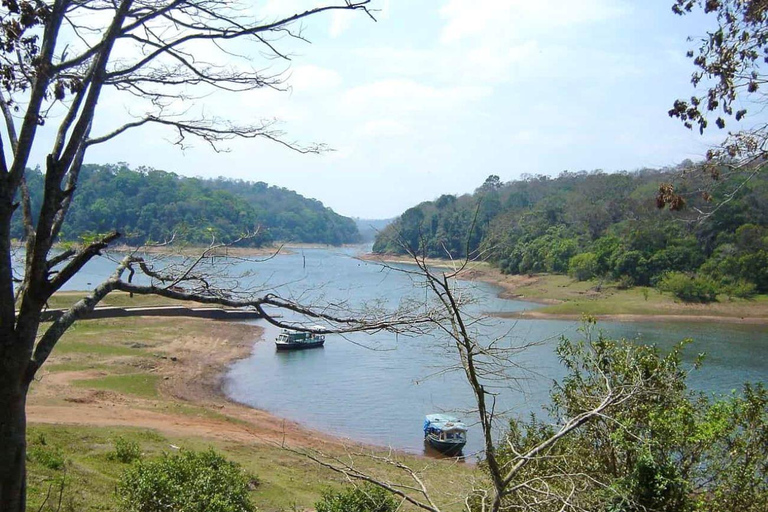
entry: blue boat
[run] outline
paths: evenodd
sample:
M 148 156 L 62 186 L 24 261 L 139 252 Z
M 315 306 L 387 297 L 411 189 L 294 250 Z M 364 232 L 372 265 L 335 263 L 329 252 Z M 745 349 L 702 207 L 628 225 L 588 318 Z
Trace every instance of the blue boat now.
M 428 444 L 437 450 L 447 455 L 459 455 L 466 443 L 466 436 L 467 428 L 461 421 L 454 417 L 441 414 L 430 414 L 426 416 L 423 427 L 425 440 Z

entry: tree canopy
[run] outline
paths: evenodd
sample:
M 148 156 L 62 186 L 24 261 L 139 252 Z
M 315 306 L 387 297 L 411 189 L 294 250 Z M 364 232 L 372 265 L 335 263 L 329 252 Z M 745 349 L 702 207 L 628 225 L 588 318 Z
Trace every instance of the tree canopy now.
M 434 257 L 483 257 L 494 263 L 504 272 L 518 274 L 543 272 L 569 274 L 580 280 L 603 277 L 622 281 L 627 285 L 656 285 L 669 272 L 698 273 L 709 277 L 726 289 L 750 289 L 768 293 L 768 279 L 764 268 L 768 258 L 768 179 L 760 175 L 742 187 L 738 194 L 703 223 L 696 221 L 696 213 L 659 210 L 653 196 L 654 187 L 677 173 L 678 168 L 664 170 L 645 170 L 631 173 L 563 172 L 557 177 L 531 176 L 494 187 L 488 187 L 488 180 L 472 194 L 459 197 L 445 195 L 407 210 L 377 238 L 373 251 L 401 253 L 406 250 Z M 700 183 L 692 179 L 680 190 L 695 189 Z
M 358 241 L 358 232 L 353 220 L 339 215 L 316 200 L 305 198 L 295 192 L 261 182 L 253 183 L 240 180 L 187 178 L 168 172 L 144 168 L 133 170 L 124 165 L 84 165 L 68 216 L 59 237 L 61 241 L 78 241 L 82 238 L 114 231 L 123 232 L 123 239 L 127 244 L 141 245 L 151 241 L 159 242 L 175 236 L 177 240 L 195 244 L 209 244 L 213 238 L 222 242 L 231 242 L 249 231 L 258 234 L 243 241 L 244 245 L 258 246 L 270 242 L 300 242 L 338 245 Z M 44 175 L 39 169 L 26 172 L 31 204 L 36 206 L 42 203 Z M 12 237 L 22 240 L 25 235 L 21 211 L 13 218 Z

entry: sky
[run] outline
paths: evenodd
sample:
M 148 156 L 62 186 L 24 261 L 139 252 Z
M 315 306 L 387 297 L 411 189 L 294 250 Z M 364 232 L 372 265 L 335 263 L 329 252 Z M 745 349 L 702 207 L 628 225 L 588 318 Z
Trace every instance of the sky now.
M 293 40 L 277 41 L 292 57 L 290 62 L 259 59 L 257 50 L 252 51 L 254 65 L 270 73 L 284 72 L 289 91 L 258 90 L 234 94 L 213 94 L 190 101 L 189 108 L 236 121 L 279 119 L 288 139 L 303 143 L 322 142 L 334 149 L 321 155 L 301 155 L 264 139 L 228 142 L 228 152 L 217 153 L 201 141 L 181 150 L 170 143 L 175 134 L 159 128 L 139 129 L 89 151 L 86 163 L 123 163 L 165 170 L 187 176 L 235 178 L 281 186 L 319 200 L 341 214 L 369 219 L 394 217 L 410 207 L 443 194 L 469 194 L 493 173 L 510 182 L 525 173 L 556 175 L 560 172 L 601 169 L 607 172 L 671 165 L 688 158 L 696 160 L 724 134 L 713 132 L 702 136 L 666 115 L 674 100 L 695 93 L 689 81 L 693 66 L 685 54 L 706 31 L 708 20 L 703 16 L 675 16 L 671 11 L 672 0 L 373 0 L 376 22 L 360 12 L 327 13 L 306 20 L 301 30 L 311 44 Z M 93 134 L 110 130 L 116 119 L 135 113 L 138 106 L 118 95 L 107 95 L 100 105 Z M 255 3 L 259 16 L 269 20 L 323 3 L 315 0 L 270 0 Z M 35 157 L 43 163 L 42 144 Z

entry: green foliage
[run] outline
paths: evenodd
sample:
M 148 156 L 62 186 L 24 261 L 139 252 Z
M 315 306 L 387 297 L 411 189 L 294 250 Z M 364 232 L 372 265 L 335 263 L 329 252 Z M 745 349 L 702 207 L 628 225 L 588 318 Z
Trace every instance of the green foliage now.
M 46 445 L 44 442 L 30 447 L 27 452 L 27 458 L 32 461 L 36 462 L 51 470 L 60 470 L 64 468 L 66 462 L 63 453 L 60 448 Z
M 677 170 L 669 169 L 609 174 L 598 172 L 563 173 L 555 179 L 545 176 L 525 176 L 519 181 L 503 183 L 493 175 L 471 195 L 460 196 L 444 195 L 409 209 L 378 235 L 373 250 L 380 253 L 403 253 L 407 250 L 428 256 L 460 258 L 481 254 L 505 272 L 513 274 L 566 273 L 579 280 L 597 276 L 611 278 L 624 286 L 654 286 L 669 272 L 693 273 L 711 278 L 723 286 L 745 281 L 755 284 L 755 293 L 768 293 L 768 174 L 762 173 L 745 183 L 731 200 L 717 209 L 704 224 L 686 222 L 685 212 L 658 211 L 653 199 L 659 183 L 672 180 Z M 691 193 L 699 187 L 701 177 L 694 176 L 677 191 L 689 195 L 691 206 L 704 207 L 703 200 Z
M 259 230 L 258 235 L 248 240 L 248 244 L 255 246 L 274 241 L 339 244 L 356 242 L 359 236 L 354 220 L 339 215 L 316 200 L 305 198 L 295 192 L 263 183 L 252 183 L 239 180 L 183 178 L 173 173 L 143 168 L 134 171 L 123 165 L 83 165 L 70 211 L 63 229 L 62 241 L 90 240 L 101 234 L 116 230 L 123 234 L 122 240 L 135 244 L 168 239 L 175 233 L 178 240 L 189 243 L 209 244 L 213 235 L 219 241 L 231 241 L 248 232 Z M 29 170 L 27 176 L 34 212 L 41 199 L 44 186 L 41 170 Z M 24 235 L 20 212 L 13 217 L 12 236 L 20 238 Z
M 740 279 L 734 282 L 729 282 L 721 285 L 721 290 L 730 298 L 752 299 L 757 293 L 757 288 L 755 284 L 745 280 Z
M 249 484 L 251 480 L 236 463 L 229 461 L 211 449 L 203 452 L 186 451 L 172 455 L 166 453 L 158 460 L 137 462 L 124 473 L 118 484 L 117 493 L 121 509 L 127 512 L 167 512 L 248 512 L 256 510 L 248 496 Z
M 122 436 L 118 436 L 113 442 L 114 450 L 107 454 L 107 458 L 110 460 L 126 463 L 131 463 L 141 458 L 141 450 L 139 444 L 135 441 L 126 439 Z
M 559 423 L 595 407 L 609 385 L 614 392 L 632 391 L 597 418 L 584 424 L 531 461 L 520 476 L 520 481 L 541 482 L 550 492 L 569 497 L 571 508 L 611 512 L 636 512 L 651 510 L 667 512 L 716 510 L 757 512 L 768 509 L 768 460 L 764 455 L 768 440 L 768 392 L 761 386 L 745 386 L 742 394 L 711 400 L 687 387 L 686 380 L 689 370 L 681 364 L 682 343 L 665 355 L 654 347 L 639 345 L 625 340 L 613 341 L 594 334 L 592 325 L 587 325 L 585 340 L 576 342 L 563 339 L 557 351 L 568 373 L 553 389 L 549 416 Z M 509 431 L 498 447 L 499 462 L 509 464 L 517 456 L 555 434 L 556 426 L 533 417 L 527 420 L 511 420 Z M 504 499 L 511 508 L 528 502 L 526 510 L 537 511 L 560 510 L 563 503 L 557 500 L 535 500 L 538 490 L 521 486 Z
M 328 490 L 323 493 L 321 500 L 315 504 L 316 512 L 394 512 L 399 509 L 398 502 L 391 493 L 377 486 L 370 484 L 365 484 L 367 485 L 351 487 L 339 492 L 335 492 Z
M 588 252 L 576 255 L 571 258 L 568 265 L 568 275 L 580 281 L 588 280 L 596 276 L 598 271 L 598 262 L 597 257 L 594 253 Z
M 706 303 L 713 302 L 717 300 L 718 287 L 714 281 L 707 277 L 698 277 L 692 276 L 679 272 L 671 272 L 664 275 L 658 285 L 659 290 L 670 293 L 684 302 L 697 303 Z

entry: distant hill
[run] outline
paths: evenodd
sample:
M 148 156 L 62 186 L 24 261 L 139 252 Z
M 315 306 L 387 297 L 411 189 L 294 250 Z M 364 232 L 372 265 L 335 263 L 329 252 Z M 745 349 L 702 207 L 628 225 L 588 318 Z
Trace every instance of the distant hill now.
M 76 240 L 85 235 L 103 233 L 116 230 L 124 234 L 124 241 L 134 244 L 167 239 L 172 234 L 189 243 L 209 243 L 213 234 L 218 241 L 231 241 L 244 233 L 259 230 L 259 235 L 247 242 L 252 246 L 277 241 L 330 244 L 335 245 L 358 242 L 360 237 L 354 220 L 339 215 L 316 200 L 306 198 L 295 192 L 261 182 L 253 183 L 240 180 L 187 178 L 168 172 L 145 168 L 132 170 L 124 165 L 83 165 L 71 208 L 60 237 L 63 241 Z M 33 204 L 39 205 L 43 188 L 43 174 L 38 170 L 29 172 L 27 178 Z M 19 211 L 14 219 L 12 237 L 24 238 Z
M 526 176 L 520 180 L 503 183 L 498 176 L 490 176 L 474 193 L 461 196 L 446 195 L 410 208 L 378 235 L 373 249 L 376 253 L 404 253 L 403 243 L 413 251 L 435 257 L 481 257 L 495 264 L 504 272 L 513 274 L 550 273 L 567 273 L 581 280 L 605 277 L 619 281 L 624 286 L 671 284 L 719 290 L 738 296 L 768 292 L 768 172 L 759 173 L 741 185 L 730 197 L 702 222 L 696 209 L 712 208 L 700 190 L 705 190 L 704 176 L 690 175 L 676 190 L 688 200 L 688 209 L 678 212 L 657 208 L 656 195 L 661 183 L 674 181 L 680 174 L 680 168 L 616 173 L 592 172 L 564 172 L 554 179 L 548 176 Z M 715 186 L 728 186 L 721 181 Z
M 361 238 L 360 242 L 373 242 L 379 232 L 383 230 L 397 218 L 381 219 L 368 219 L 354 218 L 358 230 Z

